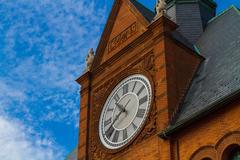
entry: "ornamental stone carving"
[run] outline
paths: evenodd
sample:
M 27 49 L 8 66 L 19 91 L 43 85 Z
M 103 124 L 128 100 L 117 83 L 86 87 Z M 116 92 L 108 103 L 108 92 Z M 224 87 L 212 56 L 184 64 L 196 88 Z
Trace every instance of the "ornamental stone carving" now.
M 157 0 L 157 3 L 155 7 L 156 14 L 155 19 L 159 18 L 160 17 L 166 13 L 166 5 L 167 5 L 165 1 L 166 0 Z
M 88 54 L 86 58 L 86 62 L 85 60 L 86 64 L 86 71 L 90 71 L 94 58 L 94 52 L 93 48 L 91 48 L 88 53 Z

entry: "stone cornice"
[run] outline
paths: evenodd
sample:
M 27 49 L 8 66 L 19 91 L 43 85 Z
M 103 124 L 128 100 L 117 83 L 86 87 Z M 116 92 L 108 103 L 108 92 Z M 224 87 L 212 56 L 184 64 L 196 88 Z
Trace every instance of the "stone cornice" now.
M 84 81 L 88 80 L 91 74 L 92 73 L 88 71 L 84 73 L 77 79 L 76 78 L 76 82 L 81 85 Z

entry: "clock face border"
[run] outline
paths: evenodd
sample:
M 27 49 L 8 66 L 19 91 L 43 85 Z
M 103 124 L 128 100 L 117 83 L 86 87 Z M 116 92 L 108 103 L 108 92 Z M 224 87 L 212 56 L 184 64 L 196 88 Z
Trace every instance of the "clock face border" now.
M 149 116 L 152 111 L 152 107 L 154 99 L 154 92 L 153 87 L 154 89 L 154 84 L 150 75 L 151 74 L 145 73 L 138 73 L 140 72 L 135 73 L 131 73 L 129 72 L 128 74 L 123 77 L 124 76 L 119 76 L 122 78 L 112 85 L 114 87 L 110 87 L 108 88 L 109 90 L 101 109 L 100 112 L 98 127 L 98 136 L 100 143 L 104 150 L 113 153 L 117 152 L 125 148 L 131 144 L 142 132 L 145 127 L 146 123 L 148 122 Z M 149 100 L 149 102 L 147 102 L 146 107 L 147 110 L 143 119 L 142 119 L 140 124 L 137 129 L 131 136 L 128 141 L 121 146 L 116 148 L 112 147 L 106 147 L 103 143 L 101 139 L 102 138 L 100 134 L 101 130 L 100 131 L 101 125 L 101 124 L 105 115 L 104 114 L 105 110 L 108 108 L 106 104 L 112 99 L 111 97 L 119 88 L 125 82 L 129 79 L 134 77 L 137 78 L 138 76 L 142 78 L 147 84 L 147 86 L 144 86 L 150 89 L 148 91 L 147 89 Z

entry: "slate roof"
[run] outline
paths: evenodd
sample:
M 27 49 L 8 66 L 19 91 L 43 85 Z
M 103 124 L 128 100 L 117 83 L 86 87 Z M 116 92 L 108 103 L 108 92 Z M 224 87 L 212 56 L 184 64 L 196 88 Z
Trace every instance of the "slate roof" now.
M 194 45 L 190 42 L 189 41 L 189 40 L 184 37 L 179 31 L 175 31 L 172 33 L 172 37 L 176 40 L 182 43 L 187 47 L 192 50 L 195 51 L 195 49 Z
M 206 109 L 210 110 L 213 104 L 219 101 L 240 90 L 240 12 L 236 7 L 232 6 L 231 8 L 224 12 L 220 15 L 210 20 L 205 31 L 200 38 L 196 44 L 202 56 L 206 58 L 206 59 L 201 65 L 193 80 L 188 92 L 185 98 L 183 105 L 179 107 L 180 111 L 177 115 L 176 123 L 179 123 L 188 119 L 193 115 Z
M 154 19 L 155 15 L 155 13 L 149 9 L 147 8 L 146 7 L 136 0 L 130 0 L 131 2 L 138 10 L 148 21 L 149 22 L 150 22 Z M 182 43 L 189 48 L 193 50 L 195 50 L 194 45 L 189 42 L 180 32 L 176 31 L 172 33 L 173 38 L 178 41 Z
M 131 2 L 138 10 L 148 21 L 149 22 L 151 22 L 153 19 L 155 15 L 155 13 L 149 9 L 147 8 L 136 0 L 130 0 Z

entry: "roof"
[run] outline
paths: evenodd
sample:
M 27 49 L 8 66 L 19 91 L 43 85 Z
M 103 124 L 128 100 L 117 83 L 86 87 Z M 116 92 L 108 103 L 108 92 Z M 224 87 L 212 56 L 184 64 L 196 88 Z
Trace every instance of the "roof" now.
M 149 22 L 150 22 L 154 19 L 155 15 L 155 13 L 149 9 L 147 8 L 139 2 L 136 0 L 130 0 L 130 1 L 138 10 L 148 21 Z M 195 51 L 195 49 L 193 45 L 194 44 L 192 44 L 178 31 L 176 31 L 172 33 L 173 38 L 178 41 L 184 44 L 184 45 L 190 49 Z
M 196 45 L 202 56 L 205 57 L 205 61 L 201 64 L 198 71 L 193 79 L 182 105 L 179 107 L 179 111 L 176 115 L 174 124 L 171 125 L 167 130 L 173 129 L 180 124 L 189 120 L 193 118 L 193 116 L 204 111 L 211 110 L 217 102 L 221 102 L 222 100 L 227 99 L 231 94 L 240 92 L 240 28 L 240 12 L 236 7 L 232 6 L 230 8 L 209 22 L 205 31 L 201 36 Z
M 151 22 L 153 19 L 155 15 L 155 13 L 149 9 L 147 8 L 136 0 L 130 0 L 130 1 L 138 10 L 148 21 L 149 22 Z
M 189 40 L 184 37 L 179 31 L 176 31 L 172 32 L 172 37 L 176 40 L 180 42 L 190 49 L 196 52 L 197 52 L 194 46 L 190 41 L 189 43 Z
M 235 91 L 240 89 L 240 28 L 240 14 L 236 12 L 235 8 L 231 7 L 228 11 L 213 21 L 211 21 L 203 34 L 199 40 L 196 45 L 199 48 L 200 52 L 206 59 L 201 65 L 198 72 L 195 77 L 191 86 L 189 90 L 180 112 L 177 122 L 182 120 L 186 118 L 190 115 L 196 112 L 221 99 Z
M 166 0 L 167 5 L 168 4 L 179 3 L 192 3 L 197 1 L 195 0 Z M 217 7 L 217 3 L 213 0 L 201 0 L 206 3 L 210 6 L 214 8 Z

